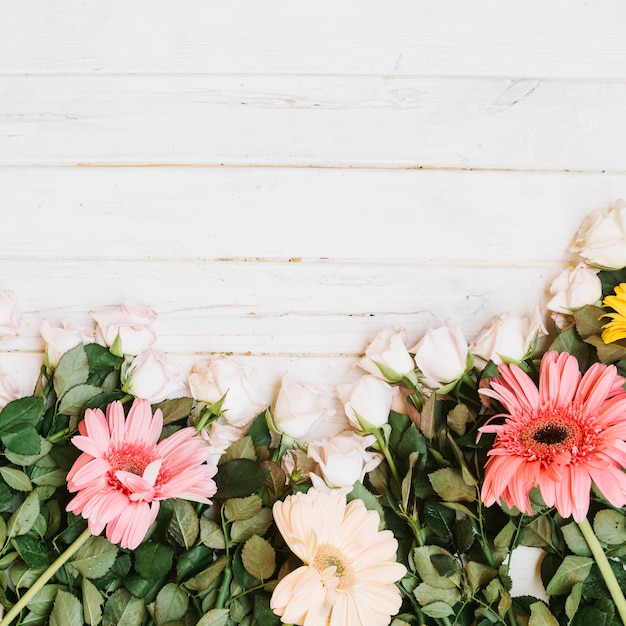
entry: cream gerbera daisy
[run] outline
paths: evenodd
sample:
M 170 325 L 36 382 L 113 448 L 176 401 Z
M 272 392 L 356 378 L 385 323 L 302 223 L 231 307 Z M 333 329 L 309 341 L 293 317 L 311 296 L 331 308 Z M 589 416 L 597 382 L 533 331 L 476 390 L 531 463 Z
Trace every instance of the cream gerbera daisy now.
M 273 510 L 276 524 L 290 549 L 305 563 L 280 580 L 273 593 L 270 604 L 273 611 L 280 616 L 282 623 L 311 626 L 386 626 L 400 608 L 402 600 L 400 592 L 395 583 L 405 575 L 406 567 L 396 561 L 397 542 L 390 530 L 378 531 L 380 518 L 377 512 L 367 510 L 361 500 L 354 500 L 347 504 L 345 495 L 340 490 L 326 493 L 311 489 L 305 494 L 299 493 L 275 503 Z

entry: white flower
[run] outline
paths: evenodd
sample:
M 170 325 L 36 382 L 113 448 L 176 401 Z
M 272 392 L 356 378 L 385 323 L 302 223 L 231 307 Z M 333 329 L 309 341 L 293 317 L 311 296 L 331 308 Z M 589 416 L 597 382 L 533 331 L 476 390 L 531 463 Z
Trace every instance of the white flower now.
M 213 405 L 218 402 L 225 396 L 221 409 L 224 420 L 232 426 L 239 428 L 244 428 L 258 415 L 267 408 L 268 402 L 261 396 L 256 387 L 255 372 L 250 368 L 242 365 L 226 355 L 213 355 L 206 365 L 195 364 L 189 377 L 189 387 L 193 398 Z
M 202 429 L 201 435 L 205 441 L 210 452 L 207 461 L 208 465 L 217 465 L 220 458 L 225 451 L 234 443 L 243 437 L 245 433 L 244 429 L 237 428 L 232 426 L 218 418 L 218 419 L 210 425 L 209 430 Z
M 45 362 L 48 367 L 52 368 L 56 367 L 62 355 L 78 345 L 88 343 L 94 342 L 94 333 L 93 329 L 81 328 L 72 321 L 62 321 L 60 325 L 54 326 L 47 320 L 43 320 L 40 327 L 40 334 L 46 343 L 45 356 Z
M 577 253 L 589 265 L 604 269 L 620 269 L 626 267 L 626 203 L 622 200 L 617 200 L 612 208 L 600 208 L 585 217 L 569 248 L 570 252 Z
M 295 440 L 302 440 L 321 421 L 330 416 L 334 415 L 335 411 L 323 406 L 322 401 L 323 395 L 321 391 L 311 386 L 293 380 L 288 376 L 284 376 L 275 402 L 272 417 L 275 427 L 282 433 Z
M 353 382 L 338 386 L 336 390 L 351 425 L 358 430 L 368 431 L 372 428 L 377 428 L 387 423 L 393 396 L 392 387 L 387 383 L 371 375 L 365 375 Z
M 8 338 L 17 336 L 19 328 L 22 322 L 22 315 L 17 303 L 15 295 L 13 291 L 8 290 L 0 292 L 0 339 Z
M 548 334 L 541 320 L 541 315 L 537 306 L 533 315 L 529 317 L 517 317 L 506 313 L 496 316 L 481 329 L 470 345 L 470 350 L 478 366 L 483 368 L 490 359 L 496 364 L 501 364 L 503 359 L 511 361 L 521 361 L 528 356 L 537 337 Z
M 113 353 L 120 356 L 125 354 L 135 356 L 149 347 L 157 340 L 153 327 L 157 314 L 153 309 L 128 303 L 119 306 L 99 311 L 91 311 L 90 314 L 96 323 L 95 337 L 98 343 L 110 348 Z
M 546 306 L 547 309 L 556 313 L 569 314 L 574 310 L 589 304 L 596 304 L 602 297 L 602 286 L 596 270 L 591 269 L 583 263 L 579 263 L 576 267 L 565 269 L 555 278 L 550 286 L 549 290 L 552 297 Z
M 380 330 L 365 350 L 365 356 L 361 358 L 358 364 L 362 369 L 379 378 L 392 382 L 397 382 L 403 377 L 413 372 L 415 368 L 414 362 L 406 347 L 407 334 L 405 329 L 384 328 Z
M 148 349 L 142 352 L 133 359 L 122 385 L 122 389 L 138 398 L 149 400 L 153 404 L 169 398 L 185 395 L 185 385 L 180 376 L 178 367 L 163 356 L 152 349 Z
M 410 351 L 415 355 L 415 363 L 425 377 L 424 384 L 433 389 L 437 389 L 454 382 L 461 378 L 467 369 L 469 348 L 466 340 L 460 327 L 446 321 L 445 325 L 429 329 Z
M 315 442 L 309 442 L 307 449 L 307 456 L 317 463 L 316 468 L 308 475 L 316 489 L 343 489 L 349 492 L 352 488 L 355 482 L 362 482 L 366 474 L 375 468 L 382 461 L 382 455 L 366 449 L 376 441 L 374 435 L 361 436 L 352 431 L 347 431 L 334 437 L 327 437 Z

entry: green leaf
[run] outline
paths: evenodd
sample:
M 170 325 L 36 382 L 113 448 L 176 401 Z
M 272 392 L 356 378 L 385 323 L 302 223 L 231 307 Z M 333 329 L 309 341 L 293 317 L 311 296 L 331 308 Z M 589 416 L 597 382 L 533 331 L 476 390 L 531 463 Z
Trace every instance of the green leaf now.
M 454 614 L 454 609 L 450 605 L 443 601 L 437 601 L 422 607 L 422 612 L 430 617 L 435 618 L 443 618 L 448 617 Z
M 571 591 L 565 602 L 565 611 L 567 616 L 571 621 L 578 610 L 580 603 L 582 599 L 582 593 L 583 583 L 575 583 L 573 586 Z
M 68 592 L 60 590 L 57 594 L 52 611 L 50 615 L 50 626 L 83 626 L 83 613 L 80 601 L 72 594 Z
M 442 589 L 442 588 L 432 586 L 422 581 L 413 592 L 415 597 L 421 606 L 425 606 L 441 600 L 450 606 L 454 606 L 461 598 L 461 594 L 457 588 Z
M 571 354 L 576 357 L 579 362 L 583 367 L 589 360 L 589 345 L 582 340 L 576 328 L 572 327 L 559 333 L 549 347 L 549 350 L 561 353 L 565 352 Z
M 188 417 L 191 412 L 194 402 L 193 398 L 187 397 L 179 397 L 181 398 L 167 399 L 153 406 L 153 410 L 160 409 L 163 414 L 163 421 L 164 425 L 172 423 Z
M 189 501 L 181 499 L 175 499 L 171 500 L 173 513 L 168 529 L 169 533 L 179 545 L 183 546 L 188 550 L 195 542 L 199 533 L 199 522 L 198 517 L 193 506 Z
M 224 532 L 221 526 L 214 521 L 204 516 L 200 518 L 200 541 L 208 547 L 217 550 L 222 550 L 226 548 Z
M 620 511 L 614 510 L 606 509 L 598 512 L 595 517 L 593 523 L 593 529 L 599 541 L 609 545 L 619 545 L 626 542 L 626 517 Z
M 256 462 L 258 460 L 252 439 L 250 436 L 245 436 L 232 444 L 224 453 L 219 460 L 219 464 L 222 465 L 230 461 L 245 459 L 252 462 Z
M 180 582 L 197 573 L 214 560 L 214 551 L 203 545 L 197 545 L 176 558 L 176 564 L 175 566 L 177 582 Z
M 271 578 L 276 566 L 276 557 L 274 549 L 268 541 L 258 535 L 254 535 L 244 543 L 241 554 L 242 562 L 245 568 L 253 577 L 262 582 Z
M 531 613 L 528 626 L 559 626 L 559 622 L 557 620 L 551 613 L 547 606 L 542 602 L 539 601 L 534 603 L 530 606 Z
M 594 560 L 591 558 L 576 556 L 566 556 L 553 577 L 548 584 L 546 588 L 547 595 L 560 595 L 569 593 L 575 583 L 584 581 L 590 573 Z
M 443 538 L 452 536 L 452 527 L 456 518 L 455 512 L 442 504 L 431 500 L 424 502 L 423 520 L 432 531 L 439 537 Z
M 241 542 L 245 541 L 256 534 L 263 535 L 267 530 L 271 524 L 273 519 L 271 510 L 264 508 L 255 516 L 251 518 L 243 520 L 238 520 L 232 523 L 230 534 L 232 542 Z
M 55 584 L 47 584 L 39 590 L 28 604 L 29 611 L 39 616 L 43 616 L 47 619 L 53 607 L 57 592 L 62 588 L 61 585 Z
M 97 386 L 86 384 L 79 384 L 70 388 L 63 396 L 60 403 L 58 412 L 70 416 L 76 416 L 80 415 L 85 405 L 92 399 L 102 393 L 102 388 Z
M 355 499 L 361 500 L 367 509 L 376 511 L 379 515 L 381 520 L 380 525 L 381 528 L 384 524 L 384 511 L 379 499 L 366 488 L 360 481 L 356 481 L 351 491 L 347 496 L 347 502 L 351 501 Z
M 30 396 L 11 401 L 4 407 L 0 413 L 0 432 L 12 425 L 19 424 L 27 424 L 31 426 L 37 425 L 43 415 L 44 405 L 44 401 L 43 397 L 37 396 Z
M 196 626 L 225 626 L 228 624 L 230 613 L 229 609 L 211 609 L 201 617 Z
M 250 436 L 254 447 L 269 446 L 271 442 L 271 437 L 267 422 L 265 412 L 262 412 L 253 420 L 246 433 L 246 435 Z
M 31 475 L 32 482 L 39 486 L 45 486 L 60 487 L 65 486 L 66 482 L 67 472 L 66 470 L 54 467 L 50 468 L 47 468 L 35 466 Z
M 257 594 L 254 597 L 254 602 L 253 613 L 257 626 L 278 626 L 282 623 L 280 617 L 274 613 L 270 607 L 269 596 L 265 595 Z
M 497 576 L 498 572 L 493 568 L 475 561 L 470 561 L 466 564 L 465 568 L 469 584 L 472 591 L 474 593 L 486 585 Z
M 544 547 L 552 544 L 552 525 L 550 519 L 546 516 L 539 516 L 530 522 L 524 529 L 521 542 L 523 546 L 534 547 Z
M 102 622 L 103 626 L 141 626 L 145 612 L 144 601 L 133 596 L 125 589 L 120 588 L 115 591 L 106 603 Z
M 61 357 L 53 375 L 53 386 L 57 397 L 61 399 L 70 388 L 86 383 L 89 375 L 89 364 L 85 348 L 81 343 L 64 354 Z
M 26 534 L 32 529 L 40 512 L 39 496 L 37 490 L 32 490 L 25 499 L 11 516 L 7 525 L 7 533 L 9 538 Z
M 164 576 L 168 573 L 172 566 L 173 558 L 173 551 L 171 547 L 161 544 L 152 542 L 148 542 L 140 545 L 135 551 L 135 571 L 142 577 L 149 580 L 155 580 Z
M 577 523 L 571 521 L 571 523 L 564 525 L 561 529 L 564 539 L 569 549 L 577 556 L 591 557 L 592 553 Z
M 604 343 L 600 336 L 591 336 L 585 340 L 588 344 L 593 345 L 596 349 L 599 360 L 606 365 L 626 358 L 626 346 L 616 342 L 609 344 Z
M 21 535 L 12 539 L 13 544 L 26 564 L 32 568 L 42 568 L 49 565 L 49 560 L 46 545 L 39 540 L 29 535 Z
M 435 587 L 446 589 L 457 587 L 460 581 L 460 572 L 457 565 L 457 571 L 451 575 L 441 576 L 432 562 L 432 556 L 441 555 L 453 558 L 449 552 L 435 545 L 425 545 L 414 549 L 413 555 L 417 572 L 423 581 Z
M 228 521 L 244 520 L 252 517 L 258 514 L 262 507 L 262 499 L 257 495 L 253 495 L 243 498 L 231 498 L 224 503 L 223 511 L 225 516 Z
M 89 538 L 85 544 L 80 548 L 69 563 L 73 567 L 86 578 L 95 579 L 102 577 L 108 572 L 115 562 L 118 552 L 118 547 L 112 544 L 104 537 L 97 536 Z
M 27 474 L 21 470 L 8 467 L 0 467 L 0 474 L 8 486 L 15 490 L 24 492 L 28 492 L 32 490 L 32 484 Z
M 40 449 L 38 453 L 31 455 L 23 455 L 14 453 L 10 451 L 5 451 L 5 455 L 8 461 L 18 466 L 28 467 L 33 465 L 47 455 L 52 450 L 53 444 L 43 437 L 39 436 L 40 444 Z
M 15 424 L 8 427 L 0 434 L 0 438 L 8 450 L 14 453 L 24 455 L 37 455 L 41 448 L 40 437 L 35 427 L 27 424 Z
M 431 473 L 427 476 L 433 488 L 442 499 L 449 502 L 467 501 L 471 502 L 475 501 L 477 497 L 476 488 L 467 484 L 463 478 L 462 472 L 454 468 L 444 468 Z
M 258 491 L 264 484 L 267 475 L 267 471 L 263 470 L 257 463 L 249 459 L 234 459 L 219 466 L 218 472 L 215 477 L 215 481 L 217 485 L 217 496 L 223 499 L 246 496 Z
M 158 624 L 164 624 L 182 619 L 187 611 L 189 600 L 188 594 L 180 587 L 174 583 L 168 583 L 161 589 L 157 595 L 155 603 L 155 619 Z
M 86 578 L 82 578 L 82 585 L 83 613 L 85 623 L 91 626 L 95 626 L 100 623 L 102 616 L 102 605 L 104 601 L 104 598 L 92 582 Z
M 215 582 L 224 570 L 229 561 L 228 556 L 221 556 L 214 563 L 192 578 L 184 583 L 184 586 L 191 591 L 197 591 L 201 592 L 207 590 L 213 582 Z

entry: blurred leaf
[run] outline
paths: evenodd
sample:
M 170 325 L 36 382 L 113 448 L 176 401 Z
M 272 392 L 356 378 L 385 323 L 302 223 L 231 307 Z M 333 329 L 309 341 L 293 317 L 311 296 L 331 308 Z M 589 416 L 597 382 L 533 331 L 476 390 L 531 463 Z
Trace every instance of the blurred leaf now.
M 447 414 L 447 424 L 452 431 L 458 435 L 463 435 L 466 430 L 467 424 L 474 421 L 475 417 L 467 405 L 459 403 Z
M 144 602 L 140 599 L 133 597 L 126 589 L 118 588 L 107 601 L 104 610 L 102 622 L 103 626 L 141 626 L 145 611 Z
M 103 388 L 87 384 L 80 384 L 72 387 L 64 394 L 59 405 L 58 412 L 66 415 L 75 416 L 79 415 L 82 411 L 85 405 L 92 399 L 102 393 Z
M 201 517 L 200 520 L 200 539 L 203 544 L 210 548 L 217 550 L 221 550 L 226 548 L 225 537 L 221 526 L 209 518 Z
M 600 542 L 611 545 L 618 545 L 626 542 L 626 518 L 622 512 L 615 510 L 605 509 L 598 512 L 595 516 L 593 522 L 593 529 Z
M 199 533 L 199 521 L 193 505 L 188 500 L 178 499 L 171 500 L 173 514 L 168 529 L 169 533 L 179 545 L 183 546 L 188 550 L 195 542 Z
M 467 578 L 473 593 L 477 592 L 481 588 L 488 584 L 493 579 L 498 575 L 497 571 L 493 568 L 475 561 L 469 561 L 465 567 Z
M 89 373 L 89 365 L 86 351 L 84 345 L 80 344 L 62 355 L 54 372 L 53 380 L 54 391 L 60 400 L 70 388 L 86 383 Z
M 228 623 L 230 614 L 229 609 L 211 609 L 201 617 L 196 626 L 226 626 Z
M 28 476 L 21 470 L 8 467 L 0 467 L 0 474 L 9 487 L 18 491 L 27 492 L 32 490 L 32 484 Z
M 609 295 L 613 293 L 616 286 L 622 283 L 626 282 L 626 268 L 616 270 L 601 270 L 597 275 L 601 283 L 603 296 Z
M 245 541 L 254 535 L 263 535 L 272 523 L 273 519 L 271 510 L 264 508 L 259 511 L 258 514 L 251 518 L 243 520 L 238 520 L 232 523 L 230 533 L 232 542 L 241 542 Z
M 595 335 L 600 335 L 602 331 L 602 325 L 608 321 L 607 318 L 603 321 L 599 319 L 606 311 L 604 308 L 591 305 L 586 305 L 573 313 L 575 329 L 581 339 L 585 339 Z
M 108 572 L 115 562 L 118 552 L 118 547 L 110 543 L 106 538 L 99 536 L 91 536 L 68 563 L 86 578 L 95 579 L 102 577 Z
M 49 565 L 49 559 L 45 544 L 39 540 L 29 535 L 21 535 L 12 539 L 13 544 L 26 564 L 32 568 L 41 568 Z
M 379 515 L 381 520 L 380 526 L 384 525 L 384 513 L 383 508 L 378 498 L 367 489 L 361 482 L 357 481 L 353 486 L 351 491 L 347 496 L 347 502 L 354 500 L 352 499 L 357 499 L 361 500 L 367 509 L 376 511 Z
M 32 490 L 26 497 L 9 519 L 7 526 L 8 537 L 14 537 L 28 533 L 33 527 L 40 512 L 39 496 L 37 490 Z
M 435 433 L 435 421 L 436 399 L 436 393 L 432 393 L 426 401 L 420 413 L 420 429 L 425 438 L 429 440 L 433 438 Z
M 589 360 L 590 349 L 588 344 L 582 339 L 576 329 L 573 327 L 559 333 L 549 347 L 549 351 L 556 351 L 560 353 L 566 352 L 576 357 L 581 367 L 585 367 Z
M 560 595 L 569 593 L 575 583 L 584 581 L 590 573 L 594 560 L 586 557 L 572 556 L 566 556 L 555 574 L 546 587 L 546 592 L 550 595 Z
M 583 583 L 578 582 L 574 584 L 571 591 L 566 600 L 565 605 L 565 610 L 567 617 L 571 620 L 577 612 L 581 602 L 582 598 L 582 593 Z
M 259 513 L 262 507 L 262 499 L 257 495 L 251 495 L 244 498 L 231 498 L 224 503 L 223 510 L 226 519 L 230 521 L 243 520 L 247 519 Z
M 218 489 L 217 496 L 223 499 L 246 496 L 256 492 L 264 485 L 267 472 L 261 468 L 256 462 L 248 459 L 235 459 L 220 465 L 215 480 Z
M 174 583 L 168 583 L 158 592 L 155 602 L 155 621 L 160 625 L 179 620 L 182 620 L 188 608 L 189 598 L 187 594 L 184 590 Z
M 102 615 L 102 606 L 104 599 L 98 590 L 91 581 L 86 578 L 82 578 L 82 585 L 83 613 L 85 623 L 90 626 L 94 626 L 100 623 Z
M 48 468 L 39 467 L 36 465 L 33 469 L 31 475 L 32 482 L 39 486 L 43 487 L 45 486 L 60 487 L 65 486 L 66 483 L 67 471 L 56 467 Z
M 433 488 L 442 499 L 446 501 L 453 502 L 465 501 L 472 502 L 477 499 L 476 488 L 468 485 L 463 478 L 461 471 L 454 468 L 444 468 L 431 473 L 427 476 Z
M 256 579 L 263 582 L 271 578 L 276 566 L 276 561 L 274 549 L 267 540 L 257 535 L 253 535 L 245 543 L 241 552 L 242 562 L 247 571 Z
M 173 557 L 173 551 L 171 547 L 163 544 L 151 542 L 147 542 L 140 545 L 135 551 L 135 570 L 139 575 L 148 580 L 155 580 L 167 574 L 172 567 Z
M 52 611 L 50 615 L 50 626 L 84 626 L 82 606 L 79 600 L 73 594 L 61 590 L 57 592 Z
M 559 622 L 551 613 L 548 607 L 542 602 L 539 601 L 534 603 L 530 607 L 531 613 L 528 626 L 559 626 Z

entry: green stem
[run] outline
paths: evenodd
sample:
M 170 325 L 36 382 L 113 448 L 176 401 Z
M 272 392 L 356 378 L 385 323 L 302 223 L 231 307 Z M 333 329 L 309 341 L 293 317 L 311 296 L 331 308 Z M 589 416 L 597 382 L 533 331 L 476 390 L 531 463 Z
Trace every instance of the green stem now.
M 622 623 L 626 626 L 626 600 L 618 582 L 601 545 L 598 540 L 588 520 L 585 517 L 578 525 L 591 551 L 598 566 L 619 613 Z
M 386 460 L 388 464 L 393 477 L 395 482 L 398 489 L 401 490 L 402 483 L 399 476 L 395 463 L 392 457 L 383 435 L 380 429 L 376 428 L 377 429 L 373 429 L 372 433 L 375 437 L 380 448 L 383 453 Z
M 0 622 L 0 626 L 8 626 L 12 621 L 30 601 L 52 577 L 79 549 L 92 535 L 87 527 L 83 532 L 39 577 L 10 610 L 6 614 Z
M 230 590 L 230 584 L 232 577 L 233 572 L 230 563 L 225 566 L 224 575 L 219 593 L 216 602 L 216 608 L 218 609 L 225 608 L 226 600 Z

